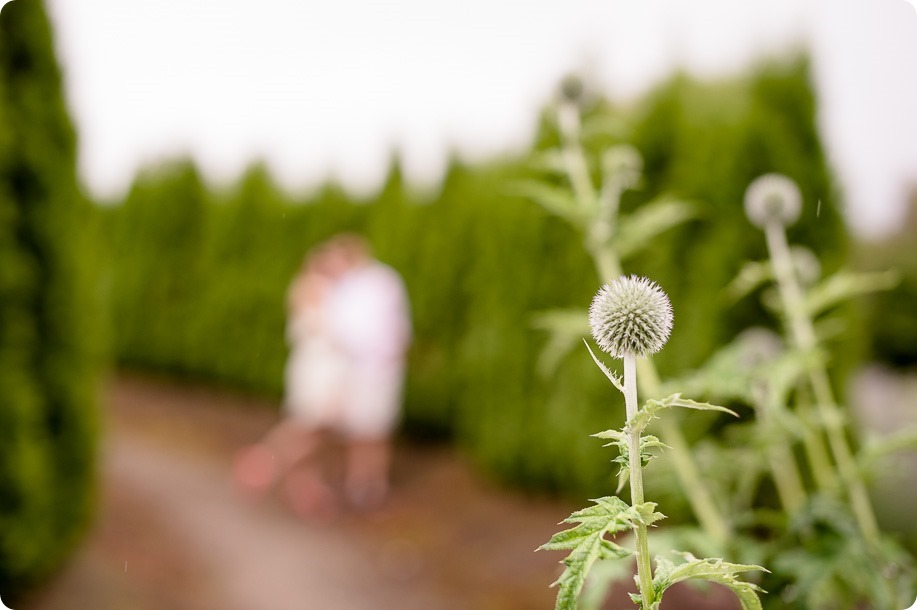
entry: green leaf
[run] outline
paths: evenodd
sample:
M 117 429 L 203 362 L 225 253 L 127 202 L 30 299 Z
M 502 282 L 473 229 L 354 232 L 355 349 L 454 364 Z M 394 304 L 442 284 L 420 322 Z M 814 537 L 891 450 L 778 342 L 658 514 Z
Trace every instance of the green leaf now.
M 626 135 L 628 128 L 627 123 L 623 120 L 617 117 L 613 117 L 601 112 L 600 114 L 589 116 L 584 119 L 580 134 L 582 139 L 586 140 L 596 136 L 603 136 L 621 139 Z
M 805 305 L 810 316 L 815 317 L 837 304 L 853 297 L 893 288 L 900 280 L 899 274 L 895 271 L 861 273 L 842 271 L 831 275 L 814 287 L 806 296 Z
M 539 356 L 537 366 L 539 373 L 545 377 L 551 376 L 557 369 L 561 362 L 571 351 L 581 337 L 589 332 L 588 315 L 580 309 L 554 309 L 536 313 L 532 320 L 532 326 L 549 332 L 549 337 Z
M 754 261 L 745 263 L 735 278 L 726 287 L 723 291 L 729 300 L 734 302 L 739 300 L 746 296 L 764 284 L 773 279 L 773 274 L 772 267 L 769 261 Z
M 653 239 L 660 234 L 696 216 L 695 207 L 686 202 L 667 199 L 658 199 L 642 206 L 625 217 L 620 218 L 617 229 L 615 233 L 614 246 L 620 258 L 623 259 L 630 255 L 651 244 Z
M 558 149 L 551 149 L 539 154 L 534 155 L 532 159 L 531 166 L 535 169 L 544 171 L 560 175 L 565 175 L 567 170 L 562 151 Z
M 622 380 L 602 362 L 598 358 L 585 340 L 583 341 L 596 365 L 601 369 L 612 383 L 622 394 L 625 392 Z
M 638 410 L 637 414 L 626 423 L 626 427 L 637 430 L 639 434 L 644 430 L 651 420 L 656 417 L 658 412 L 666 408 L 679 407 L 700 410 L 724 412 L 732 415 L 738 417 L 738 414 L 728 408 L 704 402 L 699 402 L 682 398 L 680 393 L 676 393 L 662 399 L 653 399 L 649 400 Z
M 572 550 L 563 562 L 566 568 L 554 585 L 559 586 L 556 610 L 576 610 L 577 600 L 590 569 L 599 559 L 616 559 L 631 556 L 632 552 L 603 537 L 607 534 L 633 530 L 637 523 L 651 524 L 665 516 L 655 512 L 656 503 L 646 503 L 632 507 L 614 495 L 593 500 L 594 505 L 573 513 L 562 523 L 579 523 L 576 527 L 556 533 L 550 541 L 541 546 L 538 550 Z
M 511 190 L 511 194 L 532 199 L 550 213 L 563 218 L 575 226 L 583 228 L 587 226 L 591 214 L 582 207 L 574 196 L 569 190 L 552 186 L 538 181 L 523 181 L 515 184 Z
M 869 439 L 857 456 L 860 468 L 865 474 L 874 468 L 876 463 L 893 454 L 904 451 L 917 451 L 917 426 L 910 426 L 882 437 Z
M 620 455 L 612 461 L 619 464 L 617 493 L 621 491 L 628 480 L 630 467 L 628 437 L 623 431 L 611 429 L 592 435 L 593 437 L 613 441 L 602 446 L 607 447 L 616 446 Z M 641 455 L 641 461 L 644 466 L 655 456 L 649 449 L 670 449 L 658 437 L 651 435 L 646 435 L 640 437 Z
M 768 571 L 761 566 L 729 563 L 718 558 L 706 559 L 698 559 L 690 553 L 678 553 L 685 561 L 680 564 L 676 564 L 660 556 L 656 556 L 656 571 L 653 581 L 656 603 L 660 603 L 665 590 L 673 584 L 690 579 L 699 579 L 720 584 L 732 590 L 740 600 L 743 610 L 761 610 L 762 606 L 757 593 L 763 590 L 755 584 L 739 580 L 737 576 L 742 573 L 752 571 Z

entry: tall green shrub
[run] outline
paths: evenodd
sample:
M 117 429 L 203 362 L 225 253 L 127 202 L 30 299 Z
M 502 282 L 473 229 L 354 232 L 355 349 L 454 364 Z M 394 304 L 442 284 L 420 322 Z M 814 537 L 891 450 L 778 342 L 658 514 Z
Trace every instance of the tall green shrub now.
M 42 4 L 38 0 L 8 4 L 0 14 L 0 592 L 5 600 L 55 567 L 75 542 L 91 515 L 96 429 L 94 383 L 97 336 L 91 302 L 88 247 L 93 246 L 87 233 L 91 209 L 78 192 L 75 170 L 75 136 L 62 99 L 60 76 L 53 52 L 51 30 Z

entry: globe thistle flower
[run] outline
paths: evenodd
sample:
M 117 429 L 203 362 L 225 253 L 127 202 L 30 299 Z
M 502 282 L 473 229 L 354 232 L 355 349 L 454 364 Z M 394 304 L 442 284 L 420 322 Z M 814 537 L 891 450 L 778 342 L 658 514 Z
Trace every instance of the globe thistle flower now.
M 623 358 L 626 353 L 644 356 L 659 351 L 670 337 L 673 321 L 673 312 L 669 298 L 657 284 L 646 278 L 632 275 L 628 277 L 621 276 L 601 288 L 593 300 L 589 310 L 589 323 L 593 337 L 600 348 L 616 358 Z
M 793 224 L 798 218 L 801 210 L 802 198 L 799 189 L 793 180 L 781 174 L 772 173 L 761 176 L 753 181 L 746 190 L 744 204 L 746 214 L 752 223 L 759 227 L 765 227 L 770 221 L 775 221 L 784 227 Z

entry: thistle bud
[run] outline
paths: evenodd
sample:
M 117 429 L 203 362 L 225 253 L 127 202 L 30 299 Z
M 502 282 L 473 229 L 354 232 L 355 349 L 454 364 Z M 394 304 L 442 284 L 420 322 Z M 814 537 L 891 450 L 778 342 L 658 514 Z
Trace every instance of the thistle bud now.
M 803 286 L 808 287 L 812 286 L 821 278 L 821 265 L 816 255 L 809 249 L 802 246 L 795 245 L 790 247 L 790 253 L 793 267 L 799 281 Z
M 579 104 L 582 100 L 584 92 L 584 84 L 581 78 L 573 73 L 564 77 L 560 85 L 560 92 L 563 100 L 574 104 Z
M 762 228 L 772 221 L 776 221 L 783 226 L 791 225 L 798 219 L 801 209 L 802 200 L 800 192 L 796 184 L 789 178 L 780 174 L 772 173 L 761 176 L 753 181 L 746 190 L 744 203 L 746 214 L 752 223 Z
M 589 323 L 593 337 L 600 348 L 616 358 L 623 358 L 626 352 L 644 356 L 659 351 L 670 337 L 673 321 L 673 312 L 669 298 L 659 286 L 647 278 L 632 275 L 628 277 L 621 276 L 601 288 L 593 300 L 589 310 Z

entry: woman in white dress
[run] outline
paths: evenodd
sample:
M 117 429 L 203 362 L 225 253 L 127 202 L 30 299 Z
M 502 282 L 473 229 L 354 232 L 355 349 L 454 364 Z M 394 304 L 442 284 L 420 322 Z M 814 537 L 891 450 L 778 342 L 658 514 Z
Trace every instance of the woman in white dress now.
M 343 269 L 339 254 L 326 245 L 315 249 L 308 255 L 288 291 L 286 338 L 290 348 L 284 374 L 283 412 L 287 416 L 271 430 L 261 442 L 245 449 L 237 457 L 234 469 L 236 481 L 243 490 L 255 496 L 263 495 L 279 482 L 292 507 L 304 517 L 317 518 L 333 516 L 336 506 L 334 495 L 325 482 L 321 466 L 315 459 L 323 431 L 334 426 L 340 406 L 340 390 L 347 364 L 328 331 L 326 306 L 328 295 Z
M 316 457 L 324 432 L 333 432 L 344 442 L 346 454 L 343 490 L 353 507 L 376 508 L 387 496 L 392 436 L 399 415 L 407 349 L 411 334 L 408 300 L 402 281 L 394 270 L 373 259 L 364 240 L 354 235 L 341 235 L 314 250 L 289 289 L 287 336 L 290 352 L 285 371 L 284 410 L 287 416 L 262 442 L 241 453 L 236 465 L 236 477 L 241 487 L 257 495 L 265 492 L 282 477 L 287 498 L 298 513 L 308 518 L 333 516 L 337 501 Z

